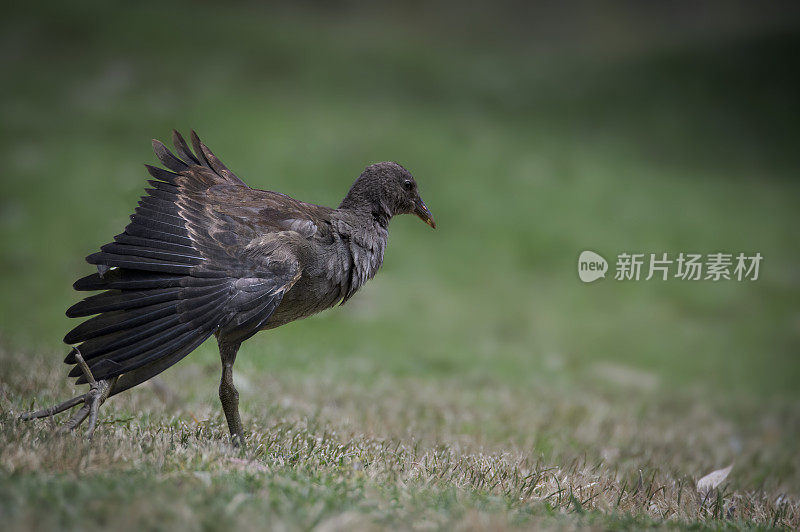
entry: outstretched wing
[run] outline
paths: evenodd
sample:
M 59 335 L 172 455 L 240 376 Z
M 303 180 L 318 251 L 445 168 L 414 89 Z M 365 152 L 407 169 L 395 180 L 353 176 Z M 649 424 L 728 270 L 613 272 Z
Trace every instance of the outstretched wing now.
M 124 388 L 135 386 L 177 362 L 216 332 L 227 342 L 241 342 L 259 330 L 301 274 L 293 247 L 304 235 L 285 228 L 286 220 L 305 217 L 300 203 L 275 193 L 289 203 L 286 215 L 274 217 L 244 216 L 238 210 L 264 192 L 252 190 L 225 167 L 192 132 L 193 153 L 179 133 L 172 133 L 178 158 L 157 140 L 153 142 L 155 153 L 168 170 L 147 166 L 154 179 L 124 231 L 86 260 L 97 266 L 98 272 L 76 281 L 76 290 L 106 290 L 74 305 L 66 312 L 70 318 L 96 315 L 74 328 L 63 341 L 76 345 L 97 380 L 123 375 Z M 85 382 L 77 366 L 69 374 Z M 76 364 L 74 348 L 64 362 Z M 304 230 L 313 221 L 297 222 Z

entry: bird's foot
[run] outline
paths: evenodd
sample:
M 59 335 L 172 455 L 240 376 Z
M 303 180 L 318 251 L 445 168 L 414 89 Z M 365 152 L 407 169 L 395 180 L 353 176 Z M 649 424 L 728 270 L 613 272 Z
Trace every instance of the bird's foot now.
M 247 448 L 243 432 L 238 432 L 240 433 L 231 434 L 231 439 L 230 437 L 231 445 L 236 449 L 243 449 Z
M 96 427 L 97 417 L 99 407 L 108 397 L 117 378 L 97 381 L 93 377 L 90 369 L 78 351 L 76 357 L 77 361 L 88 381 L 90 388 L 86 393 L 45 409 L 26 413 L 21 415 L 19 419 L 26 420 L 49 417 L 74 407 L 82 403 L 82 407 L 71 416 L 67 422 L 58 429 L 59 433 L 70 432 L 82 424 L 88 417 L 89 421 L 85 437 L 91 439 Z

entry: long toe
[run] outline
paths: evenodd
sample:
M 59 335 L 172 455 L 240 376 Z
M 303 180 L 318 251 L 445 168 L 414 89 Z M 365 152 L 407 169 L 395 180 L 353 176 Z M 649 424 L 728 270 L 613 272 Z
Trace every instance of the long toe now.
M 59 428 L 58 432 L 63 434 L 64 433 L 70 432 L 80 425 L 87 417 L 90 412 L 90 408 L 88 405 L 84 404 L 64 425 Z
M 87 394 L 83 394 L 72 398 L 61 403 L 47 408 L 32 412 L 25 413 L 19 416 L 21 420 L 29 420 L 38 418 L 49 417 L 73 407 L 85 401 Z

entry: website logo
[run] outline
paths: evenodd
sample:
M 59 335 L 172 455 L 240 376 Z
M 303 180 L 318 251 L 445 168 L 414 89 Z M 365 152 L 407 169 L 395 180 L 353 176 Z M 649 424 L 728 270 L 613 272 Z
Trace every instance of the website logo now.
M 603 257 L 592 251 L 586 250 L 580 253 L 578 260 L 578 273 L 580 280 L 586 283 L 590 283 L 596 281 L 597 279 L 604 278 L 608 268 L 608 263 Z

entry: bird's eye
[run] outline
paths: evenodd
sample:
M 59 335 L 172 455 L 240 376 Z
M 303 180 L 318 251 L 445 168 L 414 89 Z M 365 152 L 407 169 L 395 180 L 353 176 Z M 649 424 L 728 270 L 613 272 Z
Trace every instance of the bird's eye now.
M 410 180 L 405 180 L 403 183 L 403 187 L 407 190 L 413 190 L 414 186 L 414 182 Z

